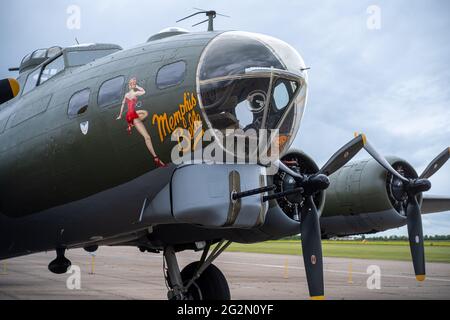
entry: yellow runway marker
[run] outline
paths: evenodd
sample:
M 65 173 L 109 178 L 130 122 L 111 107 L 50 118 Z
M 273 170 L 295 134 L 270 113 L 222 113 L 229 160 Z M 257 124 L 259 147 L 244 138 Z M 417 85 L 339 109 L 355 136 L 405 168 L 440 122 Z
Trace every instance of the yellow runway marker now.
M 286 279 L 288 279 L 288 258 L 285 259 L 284 270 L 284 274 L 283 278 Z
M 353 284 L 352 273 L 353 272 L 352 267 L 352 262 L 349 262 L 348 271 L 348 282 L 349 284 Z

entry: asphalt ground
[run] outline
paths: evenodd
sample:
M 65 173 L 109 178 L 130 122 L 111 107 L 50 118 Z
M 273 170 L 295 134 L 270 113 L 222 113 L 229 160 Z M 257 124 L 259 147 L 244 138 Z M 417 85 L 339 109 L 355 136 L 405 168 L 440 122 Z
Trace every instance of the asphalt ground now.
M 161 254 L 140 253 L 136 248 L 122 247 L 101 247 L 94 257 L 83 250 L 71 250 L 66 253 L 73 265 L 80 266 L 80 289 L 72 288 L 74 283 L 69 274 L 59 275 L 52 274 L 47 270 L 48 263 L 56 257 L 54 252 L 36 254 L 0 262 L 0 299 L 7 300 L 32 299 L 43 300 L 125 300 L 129 299 L 166 300 L 167 291 L 163 275 L 163 260 Z M 394 299 L 450 299 L 450 263 L 427 263 L 427 281 L 416 282 L 411 262 L 334 258 L 324 258 L 326 298 L 336 300 L 343 299 L 347 300 L 358 299 L 371 300 Z M 231 252 L 225 252 L 215 261 L 215 265 L 221 269 L 229 283 L 232 300 L 309 299 L 302 258 L 298 256 Z M 200 259 L 200 253 L 185 252 L 178 255 L 180 267 Z

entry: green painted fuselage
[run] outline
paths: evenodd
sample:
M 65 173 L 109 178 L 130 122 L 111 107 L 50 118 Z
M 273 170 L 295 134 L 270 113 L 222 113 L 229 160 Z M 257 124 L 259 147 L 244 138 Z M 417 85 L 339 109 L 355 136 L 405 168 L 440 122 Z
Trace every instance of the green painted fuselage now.
M 170 162 L 170 151 L 176 142 L 170 142 L 170 134 L 161 141 L 157 122 L 152 122 L 154 114 L 171 116 L 185 103 L 185 93 L 196 94 L 196 77 L 198 62 L 205 46 L 217 33 L 202 33 L 181 35 L 147 43 L 128 50 L 121 51 L 84 66 L 68 69 L 24 95 L 19 97 L 0 107 L 0 213 L 11 218 L 23 217 L 50 208 L 83 198 L 129 181 L 156 168 L 152 156 L 146 147 L 143 138 L 135 129 L 128 136 L 125 114 L 121 120 L 116 120 L 123 99 L 105 107 L 98 107 L 98 92 L 103 82 L 122 75 L 126 78 L 122 90 L 123 96 L 128 89 L 128 79 L 135 77 L 139 85 L 146 90 L 146 94 L 139 98 L 143 110 L 149 111 L 149 117 L 144 122 L 158 156 L 165 162 Z M 165 89 L 156 88 L 156 77 L 158 70 L 164 65 L 183 60 L 187 67 L 185 78 L 182 83 Z M 89 106 L 86 112 L 74 118 L 68 117 L 68 103 L 73 94 L 86 88 L 90 88 Z M 84 136 L 79 125 L 89 122 L 88 133 Z

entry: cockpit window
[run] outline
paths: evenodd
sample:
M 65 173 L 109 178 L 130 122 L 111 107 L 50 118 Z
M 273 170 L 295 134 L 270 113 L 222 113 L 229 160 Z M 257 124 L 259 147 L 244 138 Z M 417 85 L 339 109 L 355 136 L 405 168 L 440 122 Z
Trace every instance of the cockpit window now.
M 39 84 L 42 84 L 63 70 L 65 66 L 64 62 L 64 58 L 61 54 L 61 56 L 51 62 L 45 66 L 43 70 L 41 75 Z
M 21 63 L 23 63 L 31 59 L 31 55 L 33 54 L 29 53 L 31 54 L 28 54 L 23 58 Z
M 38 79 L 40 74 L 41 68 L 38 68 L 33 72 L 28 75 L 25 85 L 23 89 L 23 93 L 21 94 L 25 94 L 30 91 L 34 88 L 36 87 Z
M 34 59 L 37 58 L 45 58 L 46 56 L 47 50 L 45 49 L 38 49 L 40 50 L 36 50 L 32 55 L 33 60 Z
M 84 65 L 111 54 L 116 52 L 120 50 L 118 49 L 105 49 L 103 50 L 91 50 L 71 51 L 67 52 L 68 67 L 72 67 Z
M 47 57 L 50 58 L 54 57 L 61 53 L 62 52 L 62 48 L 57 46 L 53 47 L 52 47 L 47 50 Z

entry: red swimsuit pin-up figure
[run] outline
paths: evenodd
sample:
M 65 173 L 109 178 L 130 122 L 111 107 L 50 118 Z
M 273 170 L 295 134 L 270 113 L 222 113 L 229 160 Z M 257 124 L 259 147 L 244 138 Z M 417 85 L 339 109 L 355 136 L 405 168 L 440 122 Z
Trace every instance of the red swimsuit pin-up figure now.
M 132 128 L 134 125 L 134 120 L 136 119 L 140 119 L 140 118 L 135 109 L 138 101 L 137 97 L 136 97 L 132 99 L 125 98 L 128 108 L 128 110 L 126 116 L 126 120 L 128 124 L 127 132 L 131 135 Z
M 127 130 L 130 135 L 133 127 L 142 135 L 145 140 L 146 145 L 149 151 L 153 157 L 155 165 L 158 167 L 167 167 L 159 158 L 156 154 L 154 150 L 151 138 L 143 122 L 148 116 L 148 112 L 144 110 L 140 110 L 136 111 L 136 106 L 138 102 L 138 97 L 142 96 L 146 93 L 144 89 L 137 85 L 137 80 L 133 77 L 129 82 L 129 91 L 126 93 L 122 103 L 120 113 L 116 120 L 121 120 L 124 108 L 126 102 L 128 109 L 127 107 L 126 119 L 128 126 Z

